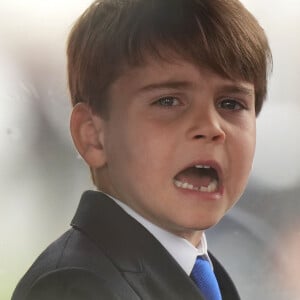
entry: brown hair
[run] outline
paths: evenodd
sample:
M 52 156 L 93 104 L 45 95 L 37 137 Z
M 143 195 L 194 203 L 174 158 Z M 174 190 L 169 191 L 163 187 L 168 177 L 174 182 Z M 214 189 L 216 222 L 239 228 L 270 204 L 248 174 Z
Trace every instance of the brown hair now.
M 119 75 L 124 65 L 134 66 L 142 63 L 146 53 L 163 57 L 162 48 L 170 49 L 197 64 L 207 67 L 228 78 L 245 80 L 254 84 L 256 96 L 256 115 L 260 112 L 263 102 L 266 97 L 268 70 L 271 65 L 271 54 L 265 33 L 256 20 L 238 0 L 96 0 L 81 16 L 74 26 L 69 37 L 67 53 L 68 57 L 68 68 L 69 86 L 73 105 L 79 102 L 87 102 L 95 112 L 102 113 L 106 110 L 106 93 L 109 86 Z
M 222 76 L 235 80 L 243 80 L 253 83 L 255 87 L 255 107 L 257 116 L 262 108 L 263 101 L 266 97 L 268 69 L 272 62 L 271 55 L 267 39 L 263 30 L 255 19 L 238 0 L 97 0 L 88 8 L 75 24 L 69 37 L 67 53 L 68 57 L 68 66 L 69 86 L 73 105 L 79 102 L 87 102 L 93 111 L 107 118 L 108 104 L 107 94 L 110 84 L 122 73 L 123 67 L 140 65 L 145 61 L 146 55 L 153 55 L 166 60 L 171 58 L 166 56 L 164 48 L 198 65 L 210 68 Z M 97 170 L 91 169 L 93 181 L 99 188 Z

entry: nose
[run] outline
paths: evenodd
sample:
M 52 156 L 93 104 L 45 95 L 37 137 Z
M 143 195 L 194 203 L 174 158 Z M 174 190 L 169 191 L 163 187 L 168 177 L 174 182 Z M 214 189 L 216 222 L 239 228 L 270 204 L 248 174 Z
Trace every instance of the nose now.
M 203 140 L 207 142 L 222 143 L 226 140 L 226 134 L 224 129 L 222 120 L 216 110 L 214 112 L 206 110 L 206 112 L 203 112 L 194 117 L 192 125 L 191 125 L 188 133 L 189 139 L 198 140 Z

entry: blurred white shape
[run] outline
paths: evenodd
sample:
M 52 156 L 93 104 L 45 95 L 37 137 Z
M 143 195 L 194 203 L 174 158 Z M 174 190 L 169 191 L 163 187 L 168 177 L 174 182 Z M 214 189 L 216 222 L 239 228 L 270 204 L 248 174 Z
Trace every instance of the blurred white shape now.
M 30 91 L 37 100 L 36 105 L 38 105 L 40 111 L 59 136 L 69 144 L 71 144 L 68 127 L 69 127 L 69 114 L 71 106 L 67 87 L 66 64 L 66 43 L 68 35 L 74 22 L 93 0 L 55 0 L 51 1 L 29 0 L 23 2 L 18 0 L 4 1 L 0 1 L 0 43 L 2 38 L 6 47 L 14 58 L 17 64 L 21 65 L 30 79 L 30 81 L 35 88 Z
M 300 75 L 300 58 L 299 54 L 300 44 L 299 33 L 300 35 L 300 2 L 297 0 L 287 0 L 283 2 L 268 0 L 261 1 L 243 0 L 242 1 L 258 19 L 265 30 L 268 36 L 273 55 L 274 67 L 269 86 L 268 99 L 257 121 L 257 148 L 253 171 L 252 175 L 257 183 L 273 189 L 292 188 L 300 183 L 300 160 L 299 156 L 300 150 L 300 117 L 300 107 L 299 103 L 300 95 L 299 83 Z
M 0 139 L 0 150 L 1 168 L 0 177 L 7 178 L 7 172 L 11 171 L 24 161 L 25 155 L 29 150 L 36 133 L 37 133 L 37 128 L 35 125 L 35 115 L 32 109 L 33 105 L 33 94 L 31 91 L 31 87 L 24 82 L 22 78 L 23 76 L 20 69 L 15 64 L 8 54 L 1 50 L 0 55 Z
M 274 189 L 290 188 L 296 186 L 300 181 L 300 159 L 299 155 L 300 151 L 300 106 L 297 102 L 286 104 L 284 100 L 276 105 L 270 101 L 266 103 L 261 115 L 257 121 L 257 147 L 253 169 L 253 176 L 256 180 L 256 182 L 260 182 L 262 186 L 266 185 Z

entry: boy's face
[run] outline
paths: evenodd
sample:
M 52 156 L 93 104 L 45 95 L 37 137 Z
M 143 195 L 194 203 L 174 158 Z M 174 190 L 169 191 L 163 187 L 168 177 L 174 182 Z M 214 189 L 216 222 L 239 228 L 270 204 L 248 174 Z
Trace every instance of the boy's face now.
M 228 80 L 207 69 L 202 69 L 184 60 L 179 59 L 172 63 L 149 58 L 144 66 L 129 69 L 111 85 L 109 97 L 109 118 L 104 123 L 103 131 L 104 137 L 104 150 L 106 158 L 105 173 L 107 181 L 101 189 L 126 203 L 149 220 L 170 231 L 192 240 L 196 232 L 203 230 L 217 223 L 243 193 L 252 164 L 255 145 L 255 126 L 256 122 L 254 88 L 252 83 Z

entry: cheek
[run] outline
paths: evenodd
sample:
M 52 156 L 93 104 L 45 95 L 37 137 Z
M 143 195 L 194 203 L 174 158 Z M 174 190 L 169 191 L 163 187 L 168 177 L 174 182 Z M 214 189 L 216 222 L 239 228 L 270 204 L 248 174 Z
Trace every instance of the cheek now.
M 245 144 L 245 149 L 246 147 L 248 158 L 249 156 L 249 161 L 252 167 L 252 164 L 254 156 L 256 145 L 256 122 L 254 121 L 251 128 L 250 129 L 246 137 L 247 137 Z
M 252 161 L 254 156 L 256 141 L 256 120 L 254 115 L 251 119 L 250 117 L 249 120 L 241 125 L 239 128 L 239 132 L 235 133 L 236 144 L 240 146 L 237 147 L 239 148 L 238 152 L 240 153 L 240 157 L 243 158 L 248 161 L 252 164 Z
M 149 164 L 151 143 L 149 141 L 149 133 L 147 129 L 141 126 L 134 126 L 130 120 L 124 120 L 125 121 L 114 122 L 114 125 L 110 127 L 107 132 L 106 149 L 108 165 L 110 172 L 119 173 L 127 173 L 129 178 L 131 176 L 138 177 L 142 170 L 146 170 L 146 164 Z
M 238 175 L 240 179 L 241 185 L 246 185 L 252 166 L 255 150 L 256 139 L 255 136 L 255 130 L 253 130 L 244 135 L 239 144 L 238 151 L 237 151 L 235 160 L 236 162 L 236 168 Z
M 254 156 L 256 140 L 255 127 L 254 125 L 247 128 L 243 127 L 240 128 L 239 132 L 235 132 L 235 134 L 230 136 L 234 140 L 228 141 L 230 148 L 230 156 L 228 168 L 232 167 L 230 177 L 231 187 L 239 190 L 238 193 L 242 192 L 248 180 L 249 175 L 251 170 Z

